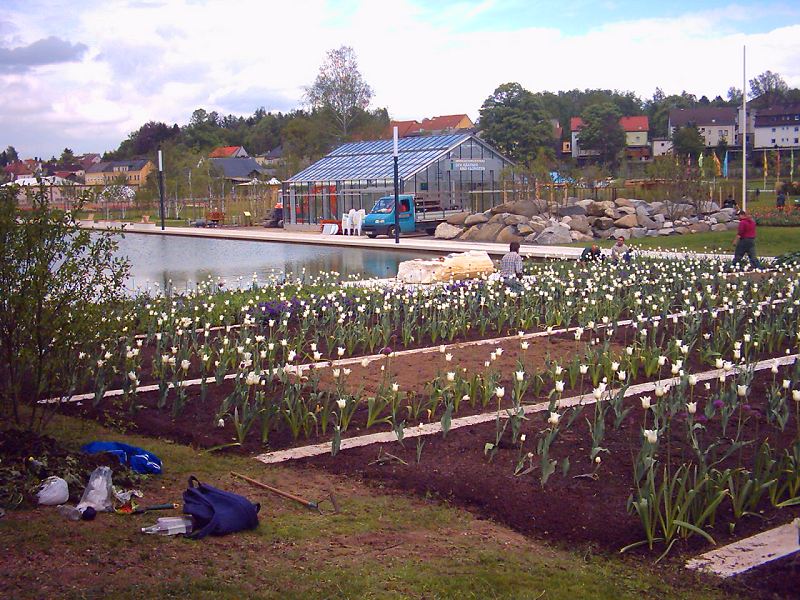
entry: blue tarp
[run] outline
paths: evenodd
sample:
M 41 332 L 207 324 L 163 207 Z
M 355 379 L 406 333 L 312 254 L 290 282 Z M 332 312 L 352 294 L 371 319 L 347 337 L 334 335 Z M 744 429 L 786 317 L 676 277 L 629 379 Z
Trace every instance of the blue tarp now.
M 85 453 L 92 454 L 106 452 L 116 455 L 120 461 L 120 463 L 129 467 L 135 472 L 145 474 L 160 474 L 162 470 L 162 462 L 157 456 L 141 448 L 118 442 L 109 442 L 95 441 L 84 446 L 80 449 Z

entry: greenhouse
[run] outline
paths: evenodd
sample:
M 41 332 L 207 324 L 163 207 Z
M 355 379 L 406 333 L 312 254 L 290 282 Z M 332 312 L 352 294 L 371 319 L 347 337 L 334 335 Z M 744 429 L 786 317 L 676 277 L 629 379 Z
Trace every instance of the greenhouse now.
M 500 174 L 513 163 L 472 133 L 402 138 L 398 140 L 399 192 L 434 201 L 444 209 L 461 208 L 475 212 L 483 211 L 504 201 Z M 394 193 L 393 140 L 348 142 L 284 182 L 281 196 L 289 224 L 318 223 L 324 220 L 337 219 L 352 208 L 370 210 L 378 198 Z

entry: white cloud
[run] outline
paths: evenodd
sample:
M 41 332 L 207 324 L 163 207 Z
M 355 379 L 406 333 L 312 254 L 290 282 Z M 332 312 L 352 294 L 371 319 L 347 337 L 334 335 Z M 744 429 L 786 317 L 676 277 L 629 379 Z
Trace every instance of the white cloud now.
M 56 35 L 74 48 L 81 43 L 89 48 L 77 61 L 28 68 L 27 72 L 0 74 L 0 128 L 5 135 L 0 145 L 14 144 L 25 155 L 56 155 L 67 144 L 77 152 L 115 148 L 127 134 L 149 120 L 185 123 L 195 108 L 249 114 L 263 104 L 268 110 L 288 110 L 301 104 L 303 86 L 312 82 L 326 51 L 344 43 L 355 47 L 363 74 L 376 93 L 374 106 L 386 106 L 396 118 L 420 118 L 430 115 L 467 112 L 475 119 L 482 101 L 502 82 L 517 81 L 529 89 L 552 91 L 596 87 L 629 90 L 648 97 L 657 86 L 669 93 L 688 92 L 712 97 L 741 84 L 741 46 L 748 44 L 748 78 L 767 69 L 781 73 L 790 85 L 800 87 L 800 24 L 789 20 L 786 26 L 760 33 L 743 34 L 742 7 L 663 18 L 601 24 L 579 35 L 544 27 L 515 28 L 509 23 L 505 31 L 467 31 L 491 11 L 496 1 L 457 4 L 436 13 L 404 0 L 387 3 L 364 0 L 336 4 L 318 0 L 269 3 L 252 0 L 233 3 L 178 0 L 169 2 L 79 3 L 67 15 L 53 14 L 53 7 L 26 6 L 25 12 L 7 11 L 0 26 L 0 48 L 16 48 Z M 69 36 L 64 35 L 62 24 L 69 17 Z

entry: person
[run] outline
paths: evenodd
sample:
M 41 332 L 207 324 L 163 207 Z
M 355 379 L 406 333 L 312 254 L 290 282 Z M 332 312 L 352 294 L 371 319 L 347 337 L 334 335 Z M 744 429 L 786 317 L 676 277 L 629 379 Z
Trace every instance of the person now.
M 500 276 L 507 282 L 521 279 L 523 271 L 523 265 L 522 258 L 519 253 L 520 247 L 519 242 L 511 242 L 509 250 L 502 258 L 500 264 Z
M 723 208 L 734 208 L 736 207 L 735 202 L 733 196 L 729 194 L 723 203 Z
M 786 202 L 786 196 L 785 191 L 782 186 L 777 193 L 776 200 L 776 206 L 778 210 L 783 210 Z
M 625 239 L 623 236 L 619 236 L 615 244 L 612 248 L 610 257 L 613 262 L 618 262 L 623 259 L 626 262 L 630 262 L 630 250 L 625 244 Z
M 603 260 L 602 252 L 597 244 L 592 244 L 591 247 L 584 248 L 584 249 L 580 256 L 580 262 L 598 262 Z
M 755 247 L 756 231 L 756 224 L 754 219 L 744 210 L 740 210 L 738 214 L 740 219 L 737 234 L 732 242 L 735 247 L 733 262 L 733 266 L 737 265 L 747 253 L 750 264 L 755 268 L 760 268 L 760 263 L 756 255 Z

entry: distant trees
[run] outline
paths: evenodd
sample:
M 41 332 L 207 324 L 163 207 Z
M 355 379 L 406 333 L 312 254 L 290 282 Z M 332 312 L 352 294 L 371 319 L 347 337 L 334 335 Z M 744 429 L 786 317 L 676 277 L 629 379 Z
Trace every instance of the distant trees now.
M 580 148 L 596 150 L 599 154 L 601 161 L 608 164 L 617 162 L 617 156 L 625 146 L 625 133 L 618 120 L 623 116 L 615 105 L 611 103 L 603 103 L 590 106 L 581 114 L 584 124 L 579 135 Z
M 773 103 L 780 100 L 789 88 L 782 76 L 769 70 L 768 70 L 749 80 L 750 92 L 750 97 L 754 99 L 762 99 L 764 104 L 768 106 Z
M 374 93 L 359 71 L 356 54 L 352 48 L 347 45 L 328 51 L 325 59 L 313 84 L 305 88 L 306 99 L 309 105 L 315 109 L 329 112 L 337 125 L 342 138 L 347 137 L 351 125 L 359 111 L 366 111 Z
M 544 110 L 540 100 L 518 83 L 506 83 L 499 86 L 484 102 L 481 108 L 479 125 L 485 139 L 514 161 L 529 162 L 534 160 L 542 147 L 553 146 L 553 127 Z
M 58 161 L 62 164 L 70 164 L 74 162 L 75 158 L 74 152 L 69 148 L 64 148 Z

